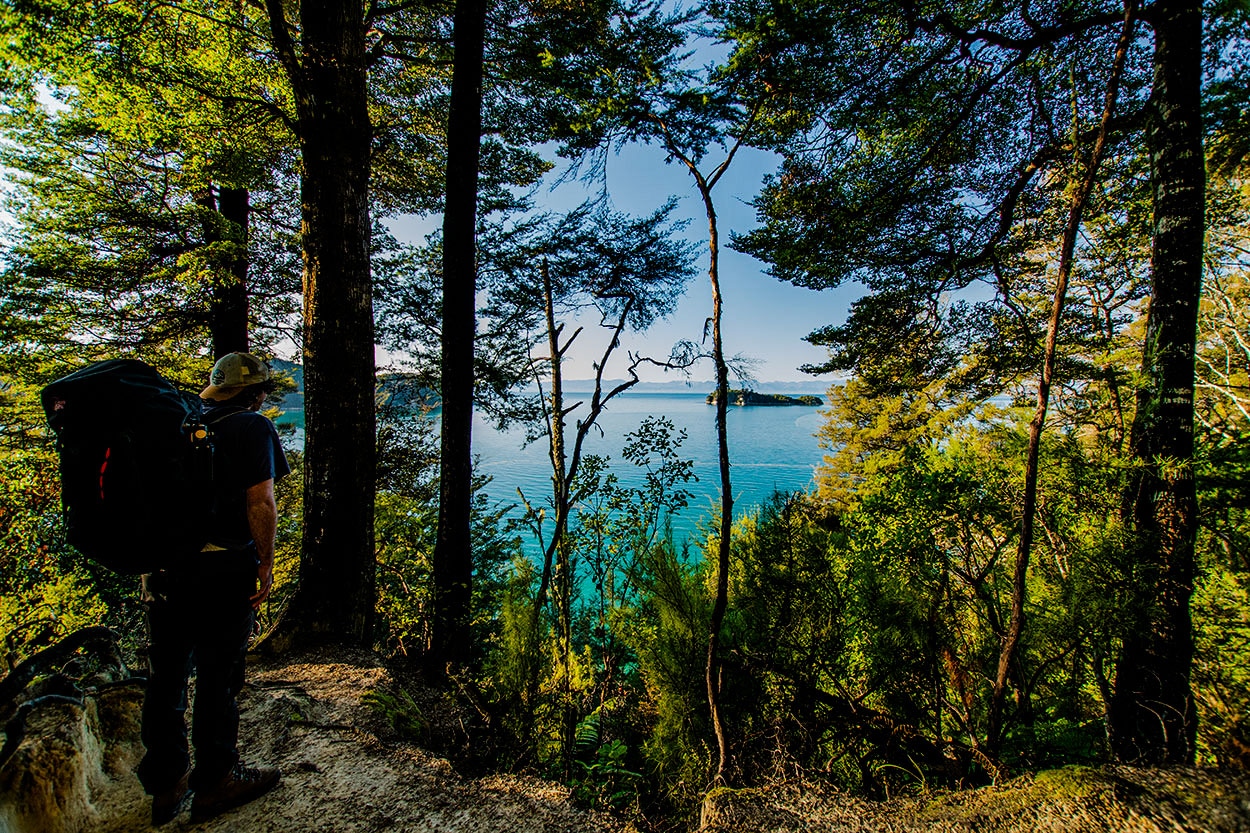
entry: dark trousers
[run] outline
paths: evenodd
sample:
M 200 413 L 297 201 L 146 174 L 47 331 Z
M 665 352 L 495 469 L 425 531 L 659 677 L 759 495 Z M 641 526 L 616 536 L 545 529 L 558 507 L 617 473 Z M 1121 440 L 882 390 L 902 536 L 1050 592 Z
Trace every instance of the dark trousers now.
M 255 592 L 255 561 L 235 552 L 224 568 L 209 572 L 157 573 L 149 579 L 149 589 L 157 598 L 149 603 L 150 674 L 142 711 L 142 739 L 147 751 L 136 772 L 149 795 L 170 790 L 187 770 L 190 760 L 185 713 L 188 703 L 188 681 L 194 668 L 196 682 L 191 736 L 195 751 L 195 768 L 191 775 L 191 788 L 201 789 L 215 785 L 237 762 L 238 709 L 236 697 L 243 687 L 246 651 L 253 624 L 253 612 L 248 598 Z

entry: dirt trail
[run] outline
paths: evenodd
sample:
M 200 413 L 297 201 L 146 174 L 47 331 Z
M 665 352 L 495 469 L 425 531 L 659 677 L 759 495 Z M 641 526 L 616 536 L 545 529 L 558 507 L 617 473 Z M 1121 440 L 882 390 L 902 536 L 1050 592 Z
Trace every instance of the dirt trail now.
M 246 763 L 280 766 L 284 780 L 273 792 L 248 805 L 201 824 L 191 824 L 188 800 L 177 818 L 159 830 L 246 833 L 425 831 L 444 833 L 595 833 L 617 829 L 611 820 L 573 808 L 566 788 L 528 777 L 503 776 L 474 779 L 458 776 L 447 761 L 390 737 L 384 720 L 360 700 L 367 691 L 393 690 L 394 680 L 376 659 L 364 654 L 331 661 L 292 660 L 253 666 L 241 699 L 241 749 Z M 124 833 L 149 829 L 150 802 L 131 771 L 142 751 L 138 738 L 139 686 L 115 689 L 83 710 L 69 706 L 49 708 L 29 725 L 27 737 L 47 739 L 41 744 L 27 744 L 5 770 L 27 770 L 22 778 L 8 777 L 0 785 L 0 833 L 49 833 L 65 831 Z

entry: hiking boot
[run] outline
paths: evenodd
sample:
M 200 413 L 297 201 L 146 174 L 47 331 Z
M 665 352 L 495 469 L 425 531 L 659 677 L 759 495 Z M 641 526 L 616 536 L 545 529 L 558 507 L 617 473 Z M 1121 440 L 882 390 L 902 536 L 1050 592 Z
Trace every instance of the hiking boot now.
M 276 768 L 251 768 L 238 763 L 218 784 L 210 788 L 196 791 L 191 810 L 192 822 L 200 822 L 247 803 L 265 794 L 278 784 L 281 772 Z
M 176 817 L 188 793 L 190 769 L 188 769 L 177 782 L 169 789 L 153 795 L 151 817 L 153 826 L 164 825 Z

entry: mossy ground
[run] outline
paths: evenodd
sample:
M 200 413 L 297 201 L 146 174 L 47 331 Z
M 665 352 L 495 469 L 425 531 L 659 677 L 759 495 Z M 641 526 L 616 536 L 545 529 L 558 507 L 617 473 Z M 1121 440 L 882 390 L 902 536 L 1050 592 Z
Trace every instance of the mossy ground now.
M 1173 770 L 1072 766 L 1022 775 L 1000 785 L 875 802 L 864 801 L 810 784 L 736 790 L 720 788 L 709 793 L 704 805 L 703 826 L 705 833 L 736 831 L 825 831 L 833 833 L 1031 833 L 1038 830 L 1058 833 L 1250 833 L 1250 773 L 1195 769 Z

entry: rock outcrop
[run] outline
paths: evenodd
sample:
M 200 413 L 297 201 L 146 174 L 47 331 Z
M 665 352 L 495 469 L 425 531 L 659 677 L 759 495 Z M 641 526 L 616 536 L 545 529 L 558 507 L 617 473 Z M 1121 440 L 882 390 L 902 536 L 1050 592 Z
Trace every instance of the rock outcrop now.
M 82 699 L 81 705 L 66 698 L 45 698 L 48 701 L 31 710 L 24 720 L 25 737 L 13 755 L 0 769 L 0 833 L 87 833 L 89 831 L 119 829 L 112 824 L 142 795 L 132 771 L 144 752 L 138 736 L 143 691 L 140 685 L 116 685 Z M 133 790 L 118 789 L 118 785 L 133 785 Z M 125 794 L 138 790 L 138 797 Z

